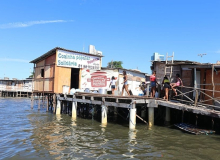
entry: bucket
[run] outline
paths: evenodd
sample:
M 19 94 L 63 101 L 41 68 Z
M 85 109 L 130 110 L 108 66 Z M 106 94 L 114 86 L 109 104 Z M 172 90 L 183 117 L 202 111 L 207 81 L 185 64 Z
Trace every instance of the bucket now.
M 70 95 L 74 95 L 74 94 L 76 91 L 75 87 L 74 89 L 73 87 L 70 91 Z
M 107 89 L 103 89 L 101 88 L 98 90 L 99 94 L 107 94 Z
M 63 94 L 68 94 L 69 90 L 69 86 L 65 85 L 63 85 Z

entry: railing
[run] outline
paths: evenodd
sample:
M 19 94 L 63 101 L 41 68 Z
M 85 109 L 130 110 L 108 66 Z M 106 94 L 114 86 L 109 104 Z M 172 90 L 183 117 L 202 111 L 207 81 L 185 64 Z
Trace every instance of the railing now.
M 203 107 L 211 109 L 220 109 L 220 91 L 212 90 L 208 89 L 196 88 L 184 86 L 180 86 L 176 88 L 177 94 L 178 92 L 177 96 L 170 97 L 173 98 L 171 99 L 177 100 L 182 103 L 184 103 L 195 106 L 196 107 Z

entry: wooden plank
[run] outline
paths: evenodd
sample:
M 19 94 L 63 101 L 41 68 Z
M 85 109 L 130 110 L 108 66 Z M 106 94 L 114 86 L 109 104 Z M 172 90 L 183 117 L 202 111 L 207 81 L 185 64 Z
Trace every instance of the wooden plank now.
M 87 103 L 91 104 L 102 105 L 103 102 L 101 101 L 94 100 L 80 99 L 67 98 L 63 97 L 59 97 L 58 99 L 62 101 L 73 101 L 83 103 Z M 124 103 L 109 102 L 105 102 L 105 105 L 110 106 L 125 108 L 130 108 L 130 104 Z

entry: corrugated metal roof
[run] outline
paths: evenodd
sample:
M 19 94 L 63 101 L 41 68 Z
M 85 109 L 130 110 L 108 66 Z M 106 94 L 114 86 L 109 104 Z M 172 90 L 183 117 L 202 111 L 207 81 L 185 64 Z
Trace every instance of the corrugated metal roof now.
M 56 53 L 56 50 L 59 49 L 65 51 L 76 53 L 78 53 L 91 56 L 91 55 L 99 57 L 103 57 L 104 56 L 89 54 L 91 53 L 82 52 L 78 51 L 70 50 L 64 48 L 58 47 L 56 47 L 52 49 L 39 57 L 29 62 L 30 63 L 36 63 L 43 60 L 48 57 Z

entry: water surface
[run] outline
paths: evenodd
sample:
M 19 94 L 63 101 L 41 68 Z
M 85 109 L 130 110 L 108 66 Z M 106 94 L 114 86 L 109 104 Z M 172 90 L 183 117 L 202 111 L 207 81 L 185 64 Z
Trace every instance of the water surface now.
M 24 98 L 0 98 L 0 159 L 84 159 L 168 159 L 166 160 L 175 159 L 207 159 L 220 160 L 220 135 L 192 135 L 173 128 L 155 126 L 150 129 L 142 124 L 138 124 L 135 131 L 129 131 L 128 127 L 126 126 L 114 123 L 110 123 L 105 127 L 100 125 L 100 122 L 90 119 L 77 118 L 77 121 L 73 121 L 69 115 L 60 115 L 58 116 L 46 111 L 42 106 L 40 110 L 37 109 L 37 104 L 34 105 L 34 109 L 31 109 L 30 104 L 30 99 Z

